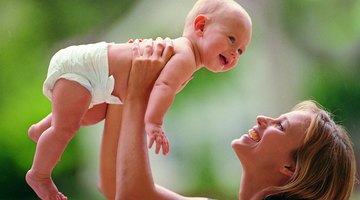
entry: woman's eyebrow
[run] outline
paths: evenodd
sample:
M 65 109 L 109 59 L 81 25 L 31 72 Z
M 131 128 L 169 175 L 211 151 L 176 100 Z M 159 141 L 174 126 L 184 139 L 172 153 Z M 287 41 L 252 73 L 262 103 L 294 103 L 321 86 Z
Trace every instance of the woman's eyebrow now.
M 287 117 L 283 117 L 283 118 L 282 122 L 283 121 L 286 123 L 286 127 L 289 128 L 290 128 L 291 124 L 288 118 Z
M 282 125 L 287 128 L 289 128 L 291 124 L 288 118 L 289 117 L 287 117 L 283 115 L 282 115 L 276 120 L 283 123 L 282 124 Z

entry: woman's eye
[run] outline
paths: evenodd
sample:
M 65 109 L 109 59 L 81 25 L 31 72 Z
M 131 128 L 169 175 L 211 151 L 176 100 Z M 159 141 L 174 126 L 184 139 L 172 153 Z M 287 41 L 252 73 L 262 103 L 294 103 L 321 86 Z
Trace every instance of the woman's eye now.
M 279 130 L 284 131 L 284 128 L 282 124 L 280 123 L 277 125 Z
M 235 37 L 231 36 L 229 36 L 229 41 L 230 39 L 231 43 L 235 43 Z

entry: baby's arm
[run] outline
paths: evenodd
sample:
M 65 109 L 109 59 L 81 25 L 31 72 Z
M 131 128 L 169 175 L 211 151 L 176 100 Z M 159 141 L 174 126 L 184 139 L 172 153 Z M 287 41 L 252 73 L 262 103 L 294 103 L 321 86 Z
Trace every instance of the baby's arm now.
M 184 55 L 180 53 L 176 53 L 170 60 L 165 66 L 165 67 L 156 81 L 151 93 L 145 117 L 145 127 L 146 131 L 149 136 L 149 149 L 156 140 L 156 148 L 155 152 L 158 153 L 160 149 L 160 145 L 164 142 L 168 142 L 165 134 L 162 129 L 163 119 L 166 113 L 172 104 L 175 98 L 176 93 L 183 88 L 183 84 L 187 82 L 194 72 L 196 68 L 194 63 L 192 61 L 191 56 Z M 164 149 L 163 147 L 163 154 L 165 155 L 169 152 L 168 145 L 164 145 L 168 148 Z

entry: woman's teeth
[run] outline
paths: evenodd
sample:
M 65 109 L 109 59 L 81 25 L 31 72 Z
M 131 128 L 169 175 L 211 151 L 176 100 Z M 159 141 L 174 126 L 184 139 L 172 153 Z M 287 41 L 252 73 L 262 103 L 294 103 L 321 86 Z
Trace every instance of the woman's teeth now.
M 254 129 L 250 129 L 248 132 L 249 137 L 256 142 L 259 142 L 260 141 L 260 137 L 259 136 L 255 131 Z

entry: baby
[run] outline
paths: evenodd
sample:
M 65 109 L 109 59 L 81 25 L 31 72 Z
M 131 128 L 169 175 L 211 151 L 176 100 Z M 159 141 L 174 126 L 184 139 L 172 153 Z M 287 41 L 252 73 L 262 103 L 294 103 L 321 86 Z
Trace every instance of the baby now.
M 121 104 L 126 97 L 128 76 L 131 68 L 132 58 L 132 43 L 122 43 L 118 44 L 101 42 L 100 43 L 68 47 L 57 52 L 50 61 L 47 77 L 43 86 L 43 92 L 52 102 L 52 112 L 38 123 L 31 126 L 29 130 L 29 137 L 36 142 L 37 146 L 32 166 L 26 176 L 26 181 L 41 199 L 68 199 L 59 192 L 51 178 L 51 172 L 59 160 L 68 143 L 74 136 L 81 126 L 95 124 L 105 118 L 107 104 Z M 172 40 L 174 48 L 174 54 L 165 66 L 155 83 L 150 96 L 145 118 L 145 128 L 149 138 L 149 148 L 156 141 L 156 154 L 162 147 L 164 156 L 169 152 L 168 140 L 162 128 L 163 120 L 176 95 L 193 77 L 193 73 L 203 66 L 213 72 L 225 72 L 236 66 L 239 58 L 245 50 L 251 38 L 252 26 L 251 19 L 245 10 L 233 0 L 198 0 L 187 16 L 182 37 Z M 162 41 L 158 38 L 154 46 L 154 52 Z M 148 53 L 153 49 L 144 47 L 144 54 Z M 152 46 L 152 41 L 148 39 L 146 46 Z

